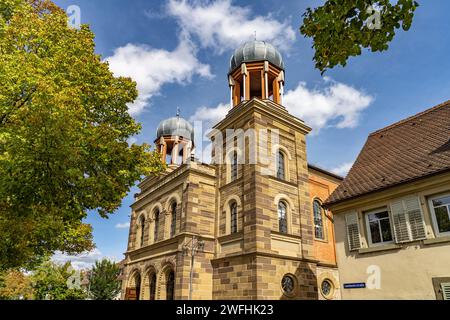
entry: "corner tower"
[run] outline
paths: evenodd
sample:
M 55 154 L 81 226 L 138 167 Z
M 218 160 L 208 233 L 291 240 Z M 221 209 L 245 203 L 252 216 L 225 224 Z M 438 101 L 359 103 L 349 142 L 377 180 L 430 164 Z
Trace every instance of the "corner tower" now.
M 157 129 L 157 137 L 154 143 L 158 146 L 162 159 L 162 161 L 169 165 L 180 165 L 186 163 L 191 157 L 194 151 L 194 130 L 192 125 L 186 120 L 180 117 L 179 112 L 178 112 L 176 117 L 170 118 L 165 120 L 160 123 Z

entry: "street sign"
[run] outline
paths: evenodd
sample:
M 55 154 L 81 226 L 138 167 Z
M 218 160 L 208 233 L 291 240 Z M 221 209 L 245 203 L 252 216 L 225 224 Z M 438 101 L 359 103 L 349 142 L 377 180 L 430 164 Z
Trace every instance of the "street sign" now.
M 366 288 L 366 284 L 364 283 L 347 283 L 349 284 L 344 284 L 344 289 L 359 289 Z

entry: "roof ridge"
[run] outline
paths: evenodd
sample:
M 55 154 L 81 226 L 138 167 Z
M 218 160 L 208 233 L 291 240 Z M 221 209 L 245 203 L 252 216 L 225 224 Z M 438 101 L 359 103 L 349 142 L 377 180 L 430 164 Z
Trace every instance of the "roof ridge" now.
M 369 135 L 369 137 L 391 129 L 397 127 L 417 118 L 441 108 L 449 105 L 450 104 L 450 100 L 448 100 L 428 109 L 399 121 L 373 132 Z
M 334 173 L 330 170 L 324 168 L 315 164 L 311 163 L 308 162 L 308 167 L 314 170 L 318 171 L 336 178 L 340 180 L 344 180 L 345 177 L 341 175 Z

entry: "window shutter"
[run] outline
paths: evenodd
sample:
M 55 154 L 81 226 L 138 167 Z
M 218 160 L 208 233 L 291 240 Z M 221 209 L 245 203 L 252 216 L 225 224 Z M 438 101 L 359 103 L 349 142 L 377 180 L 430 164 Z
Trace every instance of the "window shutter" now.
M 445 300 L 449 300 L 450 302 L 450 283 L 441 283 L 441 288 L 444 301 Z
M 395 239 L 397 243 L 403 243 L 411 241 L 411 238 L 409 233 L 406 213 L 402 199 L 391 203 L 391 209 L 394 231 Z
M 421 208 L 419 197 L 410 197 L 398 200 L 391 203 L 391 211 L 393 220 L 394 232 L 397 243 L 403 243 L 418 240 L 426 239 L 426 230 Z
M 422 214 L 420 201 L 418 197 L 411 197 L 404 200 L 404 202 L 408 218 L 412 240 L 421 240 L 426 239 L 426 232 L 425 225 Z
M 361 247 L 360 236 L 358 219 L 358 215 L 355 211 L 354 213 L 348 214 L 345 216 L 346 222 L 346 227 L 348 240 L 349 248 L 350 251 L 354 251 L 360 249 Z

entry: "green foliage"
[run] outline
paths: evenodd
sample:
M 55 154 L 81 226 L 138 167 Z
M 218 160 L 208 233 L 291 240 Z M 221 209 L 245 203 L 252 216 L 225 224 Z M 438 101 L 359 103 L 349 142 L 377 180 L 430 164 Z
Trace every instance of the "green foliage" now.
M 304 16 L 304 20 L 300 32 L 306 37 L 312 38 L 315 51 L 314 60 L 317 68 L 323 73 L 327 70 L 339 65 L 345 66 L 349 57 L 361 55 L 363 47 L 369 49 L 373 52 L 379 52 L 387 50 L 395 35 L 396 30 L 402 27 L 406 32 L 411 27 L 415 11 L 419 5 L 415 0 L 398 0 L 395 4 L 388 0 L 328 0 L 321 6 L 314 9 L 308 8 Z M 380 28 L 370 28 L 370 23 L 374 22 L 373 18 L 374 10 L 367 10 L 371 6 L 380 12 Z
M 18 9 L 24 2 L 23 0 L 4 0 L 0 1 L 0 26 L 10 20 L 10 19 L 14 13 L 14 11 Z
M 71 267 L 71 263 L 69 262 L 63 265 L 56 264 L 48 260 L 37 267 L 31 276 L 32 284 L 33 282 L 34 295 L 36 300 L 84 300 L 87 296 L 85 291 L 80 288 L 70 287 L 68 285 L 68 280 L 76 273 Z
M 104 259 L 96 262 L 90 273 L 90 278 L 89 293 L 90 297 L 94 300 L 112 300 L 120 293 L 121 287 L 121 283 L 118 278 L 120 274 L 120 269 L 116 263 L 108 260 Z
M 136 83 L 128 78 L 115 78 L 107 65 L 95 52 L 94 35 L 85 24 L 79 30 L 69 27 L 66 13 L 48 0 L 0 0 L 0 109 L 0 235 L 0 270 L 18 267 L 32 267 L 40 263 L 43 257 L 49 256 L 58 251 L 74 254 L 90 250 L 94 247 L 91 227 L 83 223 L 88 211 L 97 210 L 102 217 L 106 218 L 116 210 L 134 183 L 144 176 L 160 172 L 164 167 L 157 153 L 151 151 L 148 145 L 128 145 L 128 139 L 140 132 L 141 126 L 129 115 L 127 105 L 137 98 Z
M 22 271 L 18 270 L 7 270 L 9 271 L 0 274 L 0 300 L 29 300 L 33 299 L 33 289 L 31 281 L 29 276 L 25 275 Z

